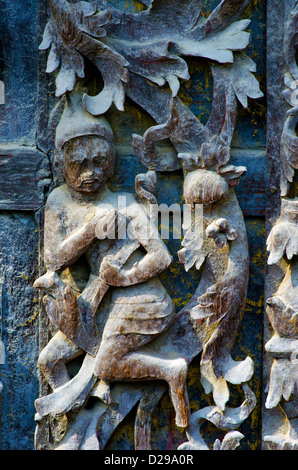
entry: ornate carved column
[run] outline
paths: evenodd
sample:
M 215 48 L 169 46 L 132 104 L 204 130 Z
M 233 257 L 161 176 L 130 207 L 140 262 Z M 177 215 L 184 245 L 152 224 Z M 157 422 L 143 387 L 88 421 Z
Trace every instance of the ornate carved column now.
M 245 52 L 250 40 L 249 19 L 242 18 L 249 0 L 225 0 L 205 12 L 200 1 L 179 0 L 145 1 L 127 11 L 102 0 L 96 3 L 49 0 L 51 15 L 45 29 L 40 49 L 48 52 L 46 73 L 54 74 L 57 100 L 49 118 L 50 141 L 54 179 L 41 220 L 43 253 L 40 276 L 34 283 L 41 292 L 41 311 L 47 313 L 49 324 L 41 314 L 42 349 L 38 360 L 44 383 L 41 395 L 36 401 L 36 449 L 103 449 L 120 424 L 137 404 L 134 435 L 135 449 L 150 449 L 153 416 L 160 400 L 167 394 L 174 414 L 175 425 L 182 434 L 179 450 L 235 449 L 245 436 L 239 429 L 255 408 L 257 399 L 249 384 L 254 375 L 254 361 L 249 355 L 236 361 L 231 352 L 243 318 L 249 281 L 249 252 L 245 220 L 235 190 L 236 186 L 247 184 L 243 179 L 247 168 L 231 155 L 238 110 L 264 95 L 255 76 L 256 64 Z M 159 206 L 158 183 L 164 174 L 173 186 L 179 173 L 181 192 L 175 187 L 176 203 L 184 214 L 183 236 L 174 249 L 160 236 L 154 210 Z M 199 119 L 183 101 L 179 89 L 191 79 L 189 62 L 195 60 L 204 64 L 213 81 L 212 106 L 206 123 Z M 133 191 L 118 192 L 114 168 L 125 184 L 127 159 L 120 159 L 123 142 L 117 140 L 117 125 L 122 118 L 129 118 L 132 107 L 145 114 L 145 129 L 140 126 L 127 137 L 138 173 L 135 177 Z M 183 281 L 191 273 L 196 286 L 184 299 L 173 299 L 165 278 L 175 256 L 179 259 Z M 199 361 L 195 379 L 210 405 L 198 407 L 189 398 L 188 372 L 197 357 Z M 201 426 L 210 422 L 221 435 L 208 445 L 203 437 Z M 237 390 L 238 406 L 230 405 L 231 389 Z
M 264 448 L 276 450 L 290 450 L 298 448 L 297 420 L 298 414 L 297 387 L 298 374 L 297 361 L 298 334 L 297 319 L 298 304 L 297 275 L 298 234 L 297 225 L 297 178 L 296 171 L 298 167 L 297 138 L 297 102 L 296 93 L 298 73 L 296 58 L 298 23 L 297 1 L 286 1 L 282 6 L 273 0 L 269 3 L 268 42 L 268 155 L 270 167 L 270 184 L 268 194 L 267 222 L 268 230 L 267 246 L 268 254 L 268 271 L 266 285 L 266 300 L 268 320 L 265 324 L 265 381 L 267 385 L 264 403 L 263 434 Z M 274 29 L 276 34 L 269 37 Z M 276 24 L 280 25 L 277 31 Z

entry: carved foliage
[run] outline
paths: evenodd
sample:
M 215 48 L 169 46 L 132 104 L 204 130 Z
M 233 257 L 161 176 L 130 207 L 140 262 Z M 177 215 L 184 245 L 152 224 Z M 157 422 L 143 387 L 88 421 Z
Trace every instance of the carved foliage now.
M 279 425 L 274 434 L 264 436 L 264 441 L 269 449 L 298 449 L 298 431 L 294 421 L 297 417 L 297 405 L 296 410 L 298 377 L 297 362 L 298 340 L 298 325 L 297 320 L 298 312 L 297 267 L 298 244 L 297 191 L 294 180 L 295 171 L 298 167 L 297 113 L 298 109 L 295 96 L 295 90 L 297 86 L 298 72 L 296 57 L 298 23 L 297 3 L 286 25 L 284 37 L 284 55 L 287 68 L 284 81 L 287 88 L 283 94 L 290 107 L 285 118 L 281 139 L 280 155 L 281 165 L 280 185 L 281 203 L 280 217 L 275 223 L 267 239 L 268 265 L 278 265 L 283 277 L 276 285 L 276 290 L 272 296 L 267 299 L 267 314 L 274 333 L 271 339 L 266 343 L 265 348 L 271 359 L 270 377 L 268 387 L 268 393 L 265 405 L 268 410 L 283 410 Z
M 201 2 L 197 0 L 158 0 L 143 2 L 148 8 L 138 13 L 126 13 L 112 7 L 104 0 L 71 4 L 65 0 L 49 0 L 52 17 L 46 28 L 41 49 L 50 49 L 47 72 L 57 71 L 56 96 L 72 95 L 77 77 L 85 78 L 84 59 L 93 62 L 103 78 L 103 89 L 95 96 L 84 94 L 78 106 L 90 117 L 104 114 L 113 103 L 122 112 L 126 94 L 153 116 L 157 124 L 147 130 L 144 136 L 132 135 L 133 150 L 150 172 L 136 178 L 136 200 L 130 196 L 130 216 L 116 210 L 117 220 L 130 221 L 130 239 L 112 244 L 102 252 L 98 241 L 108 238 L 111 212 L 106 213 L 86 177 L 84 191 L 76 189 L 65 176 L 67 184 L 53 191 L 48 201 L 48 228 L 57 238 L 46 255 L 49 273 L 35 284 L 53 298 L 48 299 L 48 314 L 67 320 L 66 337 L 73 339 L 75 347 L 66 354 L 85 354 L 82 367 L 74 379 L 65 381 L 63 365 L 56 378 L 48 367 L 48 353 L 55 354 L 56 348 L 69 348 L 61 337 L 61 328 L 40 358 L 39 364 L 51 383 L 53 393 L 36 401 L 38 427 L 37 434 L 40 448 L 48 418 L 62 413 L 61 430 L 55 448 L 72 448 L 74 435 L 81 436 L 73 448 L 97 448 L 104 445 L 117 425 L 141 397 L 140 414 L 148 406 L 149 418 L 165 389 L 149 400 L 147 386 L 117 385 L 110 387 L 109 382 L 165 379 L 176 414 L 176 425 L 186 427 L 191 423 L 187 434 L 191 448 L 207 448 L 200 440 L 198 422 L 205 418 L 228 433 L 222 443 L 215 441 L 214 449 L 235 449 L 243 435 L 235 431 L 255 406 L 255 398 L 247 386 L 243 385 L 246 398 L 239 410 L 225 408 L 229 397 L 229 384 L 245 384 L 253 375 L 253 361 L 249 358 L 241 362 L 234 362 L 230 355 L 245 303 L 248 280 L 248 252 L 244 220 L 233 189 L 247 169 L 229 164 L 231 143 L 237 114 L 237 100 L 246 108 L 249 99 L 263 96 L 254 75 L 256 65 L 242 52 L 249 43 L 248 20 L 238 20 L 248 0 L 223 0 L 207 19 L 201 16 Z M 176 316 L 171 299 L 155 277 L 171 263 L 171 257 L 160 239 L 147 240 L 143 233 L 148 221 L 148 205 L 157 202 L 152 193 L 156 184 L 155 171 L 170 171 L 182 168 L 184 179 L 184 199 L 193 211 L 201 204 L 203 208 L 203 224 L 197 224 L 195 218 L 184 226 L 184 238 L 178 255 L 187 272 L 193 265 L 202 274 L 194 297 Z M 209 60 L 214 80 L 214 99 L 209 122 L 204 126 L 177 97 L 181 80 L 189 80 L 186 56 L 202 57 Z M 212 393 L 216 406 L 201 409 L 190 417 L 186 386 L 187 363 L 202 352 L 201 381 L 207 393 Z M 68 268 L 86 251 L 91 273 L 84 290 L 76 293 L 60 279 L 56 271 Z M 150 418 L 142 424 L 139 418 L 136 423 L 136 448 L 150 447 Z M 106 294 L 111 291 L 110 309 L 102 307 L 103 323 L 98 326 L 102 334 L 89 335 L 88 329 Z M 158 151 L 157 141 L 170 138 L 176 151 L 166 156 Z M 127 269 L 126 263 L 141 245 L 148 253 Z M 93 414 L 83 406 L 90 395 L 101 400 Z M 90 148 L 79 141 L 80 153 L 90 160 Z M 115 214 L 114 196 L 105 193 L 104 201 L 111 204 Z M 141 319 L 136 316 L 150 307 L 150 315 Z M 64 172 L 67 174 L 67 145 L 64 154 Z M 56 253 L 57 263 L 51 265 L 52 253 Z M 144 298 L 142 309 L 133 307 Z M 98 438 L 96 429 L 100 425 L 103 433 Z M 79 415 L 74 419 L 72 412 L 79 409 Z M 100 237 L 98 225 L 106 231 Z M 186 338 L 180 338 L 182 327 Z
M 291 17 L 286 24 L 284 42 L 284 53 L 287 69 L 285 74 L 284 81 L 286 88 L 283 94 L 290 107 L 287 113 L 288 115 L 285 121 L 281 141 L 281 175 L 280 182 L 281 196 L 287 195 L 294 177 L 294 170 L 298 168 L 298 162 L 297 153 L 298 142 L 296 130 L 298 114 L 297 97 L 298 69 L 296 59 L 297 39 L 298 17 L 297 4 L 291 13 Z
M 275 408 L 281 401 L 283 397 L 287 402 L 293 393 L 296 393 L 294 389 L 298 379 L 297 371 L 298 329 L 297 277 L 298 273 L 297 268 L 298 241 L 297 220 L 297 201 L 292 200 L 282 199 L 281 216 L 279 220 L 273 228 L 268 237 L 267 246 L 269 253 L 268 264 L 276 264 L 283 258 L 288 261 L 287 266 L 284 270 L 284 277 L 273 297 L 267 298 L 267 312 L 269 319 L 274 331 L 274 336 L 266 343 L 266 349 L 274 359 L 271 370 L 269 390 L 266 405 L 267 408 Z

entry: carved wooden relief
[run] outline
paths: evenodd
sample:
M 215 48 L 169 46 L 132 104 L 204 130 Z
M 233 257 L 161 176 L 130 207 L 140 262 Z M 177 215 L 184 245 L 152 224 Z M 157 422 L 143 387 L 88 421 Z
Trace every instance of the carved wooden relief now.
M 263 96 L 255 76 L 256 64 L 244 53 L 251 37 L 248 31 L 249 19 L 240 19 L 249 0 L 224 0 L 205 18 L 200 0 L 165 0 L 143 1 L 143 9 L 133 13 L 116 8 L 106 1 L 71 3 L 65 0 L 48 0 L 51 12 L 40 48 L 48 51 L 47 73 L 55 73 L 56 95 L 59 100 L 53 119 L 55 134 L 54 182 L 45 207 L 44 222 L 44 269 L 34 286 L 40 289 L 44 308 L 49 320 L 51 337 L 40 353 L 39 366 L 48 388 L 36 401 L 36 449 L 104 449 L 111 435 L 137 403 L 135 422 L 135 449 L 150 449 L 152 417 L 159 400 L 168 392 L 175 414 L 175 425 L 185 431 L 186 440 L 178 449 L 210 449 L 200 433 L 202 424 L 209 421 L 224 433 L 223 439 L 211 443 L 214 450 L 235 449 L 244 435 L 238 430 L 256 406 L 256 398 L 248 384 L 254 373 L 254 364 L 251 356 L 240 362 L 232 359 L 231 352 L 243 315 L 249 279 L 249 258 L 246 225 L 234 189 L 246 172 L 246 167 L 230 163 L 231 145 L 239 107 L 247 107 L 249 100 Z M 191 268 L 197 271 L 197 287 L 187 304 L 176 308 L 160 277 L 172 262 L 172 256 L 160 235 L 153 208 L 159 203 L 154 194 L 160 171 L 171 174 L 179 170 L 183 176 L 183 207 L 190 217 L 184 219 L 183 234 L 178 255 L 186 274 Z M 130 137 L 133 151 L 147 171 L 136 176 L 135 194 L 108 189 L 107 182 L 113 174 L 117 159 L 110 110 L 125 113 L 127 98 L 149 114 L 154 122 L 142 135 L 135 133 Z M 178 96 L 179 86 L 190 78 L 187 60 L 190 56 L 209 64 L 213 80 L 213 98 L 211 112 L 207 123 L 202 123 Z M 212 405 L 191 411 L 186 380 L 189 364 L 200 354 L 200 368 L 197 379 L 212 400 Z M 289 273 L 278 297 L 277 308 L 296 303 L 288 288 Z M 284 248 L 294 255 L 291 234 L 295 223 L 287 213 L 283 219 L 288 236 Z M 236 409 L 228 405 L 231 387 L 236 387 L 243 402 Z M 74 362 L 79 366 L 71 376 L 69 369 Z M 283 321 L 277 319 L 277 329 L 283 327 Z M 295 332 L 295 319 L 291 317 L 292 328 Z M 162 144 L 170 141 L 171 149 Z M 274 297 L 271 303 L 274 317 Z
M 297 269 L 298 239 L 297 220 L 297 183 L 295 173 L 298 167 L 297 138 L 297 102 L 295 98 L 295 90 L 297 86 L 298 72 L 296 57 L 296 48 L 298 25 L 297 21 L 298 17 L 297 2 L 286 2 L 284 10 L 284 33 L 282 39 L 283 43 L 284 67 L 279 71 L 284 73 L 284 86 L 283 95 L 278 96 L 278 102 L 282 97 L 287 107 L 283 105 L 284 113 L 280 120 L 283 128 L 279 129 L 272 121 L 272 132 L 276 131 L 280 138 L 280 146 L 277 150 L 276 165 L 280 170 L 277 174 L 279 178 L 280 210 L 279 214 L 270 207 L 273 224 L 267 239 L 268 261 L 269 267 L 267 281 L 267 313 L 270 324 L 268 328 L 268 335 L 272 335 L 266 342 L 265 347 L 268 363 L 266 398 L 264 416 L 263 439 L 264 445 L 273 450 L 290 450 L 298 448 L 298 432 L 297 423 L 298 409 L 297 392 L 298 370 L 297 366 L 298 336 L 297 316 L 298 310 Z

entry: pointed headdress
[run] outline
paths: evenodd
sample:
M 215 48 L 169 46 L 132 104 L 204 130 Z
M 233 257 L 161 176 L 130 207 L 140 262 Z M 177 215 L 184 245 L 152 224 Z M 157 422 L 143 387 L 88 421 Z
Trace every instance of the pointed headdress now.
M 61 152 L 64 144 L 70 140 L 79 137 L 90 135 L 101 137 L 105 139 L 112 144 L 114 143 L 114 137 L 112 129 L 106 119 L 102 117 L 96 117 L 87 112 L 82 105 L 82 99 L 81 95 L 72 93 L 72 94 L 68 96 L 62 116 L 56 130 L 55 144 L 57 152 Z

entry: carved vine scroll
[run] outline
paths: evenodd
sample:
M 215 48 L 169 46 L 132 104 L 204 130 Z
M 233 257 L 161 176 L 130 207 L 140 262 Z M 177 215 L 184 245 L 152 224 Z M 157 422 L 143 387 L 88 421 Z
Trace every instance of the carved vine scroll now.
M 41 291 L 48 316 L 54 328 L 54 335 L 40 355 L 39 364 L 52 390 L 36 401 L 37 416 L 36 448 L 73 449 L 103 449 L 113 432 L 133 407 L 138 403 L 135 431 L 135 449 L 149 449 L 152 416 L 161 397 L 168 391 L 175 411 L 176 425 L 186 430 L 188 441 L 181 448 L 208 448 L 200 436 L 201 420 L 210 421 L 227 434 L 222 443 L 215 441 L 214 449 L 236 448 L 243 435 L 236 431 L 255 407 L 256 399 L 248 384 L 255 370 L 251 357 L 239 362 L 232 360 L 231 351 L 243 314 L 249 277 L 249 260 L 247 238 L 243 215 L 233 188 L 245 173 L 247 168 L 230 164 L 230 150 L 239 104 L 247 108 L 248 98 L 258 99 L 262 94 L 254 74 L 256 66 L 244 51 L 249 42 L 249 20 L 239 19 L 249 0 L 223 0 L 207 18 L 201 15 L 202 3 L 198 0 L 158 0 L 144 2 L 144 8 L 136 14 L 114 8 L 105 0 L 71 3 L 65 0 L 49 0 L 51 18 L 46 27 L 40 49 L 49 50 L 47 72 L 56 72 L 56 96 L 65 98 L 65 107 L 56 132 L 56 153 L 54 167 L 64 182 L 52 190 L 45 208 L 45 273 L 34 283 Z M 191 217 L 184 225 L 184 234 L 178 256 L 186 271 L 195 265 L 199 281 L 196 291 L 186 306 L 177 309 L 158 277 L 172 262 L 172 257 L 158 233 L 151 210 L 155 203 L 156 172 L 181 170 L 184 178 L 183 194 L 186 205 L 191 208 Z M 118 208 L 119 194 L 106 189 L 106 182 L 113 173 L 116 159 L 113 132 L 105 114 L 113 106 L 124 113 L 126 96 L 144 109 L 156 122 L 142 135 L 132 134 L 132 146 L 136 155 L 149 172 L 136 177 L 136 195 L 125 193 L 126 207 Z M 203 125 L 178 96 L 180 82 L 189 80 L 187 57 L 204 58 L 209 63 L 213 78 L 213 105 L 208 122 Z M 212 393 L 214 405 L 191 414 L 186 383 L 188 364 L 201 353 L 200 379 L 206 394 Z M 243 404 L 234 410 L 226 406 L 230 395 L 229 384 L 237 385 L 244 395 Z M 102 80 L 101 91 L 88 88 L 85 71 L 87 62 L 92 64 L 94 77 Z M 70 378 L 66 363 L 82 358 L 78 372 Z M 168 138 L 176 151 L 163 152 L 157 143 Z M 203 216 L 196 225 L 196 213 L 200 206 Z

